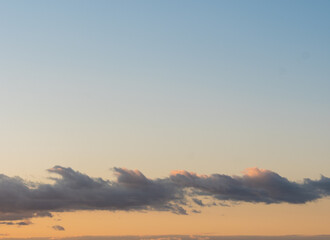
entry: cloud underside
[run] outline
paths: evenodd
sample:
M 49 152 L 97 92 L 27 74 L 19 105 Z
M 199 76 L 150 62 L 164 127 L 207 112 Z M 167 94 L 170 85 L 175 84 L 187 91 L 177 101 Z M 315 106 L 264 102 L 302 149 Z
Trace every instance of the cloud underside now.
M 246 202 L 271 204 L 276 203 L 283 203 L 302 204 L 328 196 L 330 192 L 330 178 L 322 176 L 319 180 L 312 180 L 307 178 L 300 182 L 293 182 L 272 171 L 255 168 L 247 169 L 243 176 L 230 176 L 221 174 L 201 175 L 186 171 L 173 171 L 167 178 L 149 179 L 137 170 L 130 170 L 123 168 L 113 168 L 114 173 L 117 178 L 114 182 L 100 178 L 94 178 L 69 168 L 56 166 L 48 170 L 48 172 L 57 175 L 51 184 L 27 182 L 18 177 L 9 177 L 0 173 L 0 221 L 4 224 L 12 225 L 22 223 L 17 221 L 38 217 L 51 217 L 53 212 L 61 212 L 82 210 L 137 211 L 145 210 L 164 211 L 169 211 L 176 214 L 198 213 L 201 208 L 213 205 L 225 205 L 224 201 L 229 202 Z

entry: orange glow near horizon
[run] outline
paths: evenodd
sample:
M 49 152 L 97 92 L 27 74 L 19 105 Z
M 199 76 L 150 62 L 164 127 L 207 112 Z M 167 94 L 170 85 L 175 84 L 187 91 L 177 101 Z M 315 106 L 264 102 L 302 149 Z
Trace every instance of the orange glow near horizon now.
M 5 237 L 51 237 L 84 236 L 90 235 L 101 236 L 110 235 L 114 236 L 119 235 L 164 235 L 171 234 L 194 235 L 284 235 L 297 234 L 306 235 L 329 234 L 328 224 L 330 217 L 327 213 L 330 211 L 330 199 L 324 199 L 319 201 L 303 205 L 277 204 L 272 205 L 260 204 L 251 204 L 247 203 L 236 205 L 229 207 L 216 207 L 204 208 L 201 214 L 181 215 L 177 215 L 166 212 L 133 212 L 85 211 L 62 213 L 55 213 L 53 218 L 40 218 L 32 219 L 33 224 L 28 226 L 1 226 L 1 234 L 9 234 Z M 64 231 L 56 231 L 51 228 L 55 225 L 62 225 L 66 230 Z

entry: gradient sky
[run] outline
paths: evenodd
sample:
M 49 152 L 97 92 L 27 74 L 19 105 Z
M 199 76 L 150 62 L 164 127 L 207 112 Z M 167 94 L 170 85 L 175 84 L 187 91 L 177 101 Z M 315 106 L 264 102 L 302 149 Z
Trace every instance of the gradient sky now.
M 49 175 L 45 170 L 57 165 L 70 168 L 93 177 L 115 180 L 112 167 L 137 169 L 151 179 L 168 177 L 171 171 L 180 169 L 207 175 L 214 173 L 241 176 L 244 169 L 254 167 L 270 170 L 292 181 L 300 182 L 306 178 L 318 180 L 321 174 L 330 178 L 330 26 L 330 1 L 100 1 L 84 0 L 34 1 L 2 0 L 0 4 L 0 145 L 1 173 L 11 177 L 18 176 L 31 182 L 50 182 Z M 196 234 L 227 235 L 246 235 L 329 234 L 330 210 L 329 197 L 299 205 L 282 203 L 277 204 L 229 202 L 230 207 L 219 206 L 203 208 L 201 214 L 177 215 L 169 212 L 83 211 L 57 213 L 51 218 L 32 218 L 29 226 L 0 225 L 0 233 L 10 237 L 40 237 L 92 235 Z M 55 231 L 52 226 L 63 226 L 66 231 Z

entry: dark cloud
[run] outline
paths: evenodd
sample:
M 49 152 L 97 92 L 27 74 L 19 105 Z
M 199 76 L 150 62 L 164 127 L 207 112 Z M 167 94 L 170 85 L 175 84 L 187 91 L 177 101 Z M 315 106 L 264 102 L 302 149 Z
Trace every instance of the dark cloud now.
M 175 183 L 183 188 L 189 188 L 194 189 L 196 195 L 209 195 L 217 199 L 224 200 L 250 202 L 277 203 L 281 203 L 283 202 L 297 204 L 316 200 L 329 195 L 330 191 L 330 182 L 329 178 L 323 177 L 317 181 L 306 179 L 301 183 L 291 181 L 271 171 L 255 168 L 251 168 L 246 171 L 242 177 L 217 174 L 209 175 L 199 175 L 185 171 L 176 171 L 171 173 L 171 180 Z
M 65 228 L 63 226 L 57 225 L 52 226 L 53 229 L 57 231 L 65 231 Z
M 196 198 L 192 198 L 193 202 L 194 202 L 198 205 L 201 206 L 205 206 L 203 202 L 202 201 L 202 200 Z
M 25 221 L 1 221 L 0 224 L 5 225 L 11 225 L 22 226 L 26 226 L 32 224 L 32 222 L 28 220 L 23 220 Z
M 52 184 L 31 184 L 26 182 L 20 178 L 16 177 L 11 178 L 4 175 L 0 175 L 0 220 L 14 220 L 45 216 L 51 216 L 51 212 L 56 212 L 80 210 L 146 210 L 169 211 L 179 214 L 186 214 L 186 210 L 181 206 L 185 206 L 185 199 L 184 190 L 179 187 L 168 178 L 151 180 L 146 178 L 142 173 L 136 170 L 129 170 L 122 168 L 114 168 L 115 175 L 117 176 L 117 181 L 112 182 L 98 178 L 92 178 L 70 168 L 56 166 L 47 171 L 56 174 L 60 178 L 50 178 L 55 182 Z
M 201 211 L 200 210 L 192 209 L 191 212 L 194 213 L 201 213 Z
M 282 202 L 297 204 L 316 200 L 329 195 L 330 191 L 330 179 L 322 176 L 320 180 L 305 179 L 300 183 L 291 181 L 271 171 L 254 168 L 249 170 L 242 176 L 231 176 L 218 174 L 208 175 L 201 175 L 185 171 L 174 171 L 169 177 L 158 179 L 149 179 L 137 170 L 130 170 L 123 168 L 113 168 L 114 173 L 117 178 L 114 182 L 100 178 L 93 178 L 72 169 L 56 166 L 47 171 L 57 176 L 52 178 L 53 183 L 49 184 L 27 182 L 18 177 L 10 177 L 0 174 L 0 221 L 4 224 L 15 221 L 37 217 L 52 217 L 51 212 L 59 212 L 81 210 L 106 210 L 113 211 L 117 210 L 132 211 L 148 210 L 163 211 L 168 211 L 178 214 L 187 214 L 187 208 L 192 212 L 200 211 L 192 208 L 191 203 L 195 203 L 198 207 L 213 206 L 215 201 L 219 201 L 217 205 L 227 205 L 222 201 L 243 202 L 283 203 Z M 209 199 L 210 203 L 205 203 L 201 199 Z

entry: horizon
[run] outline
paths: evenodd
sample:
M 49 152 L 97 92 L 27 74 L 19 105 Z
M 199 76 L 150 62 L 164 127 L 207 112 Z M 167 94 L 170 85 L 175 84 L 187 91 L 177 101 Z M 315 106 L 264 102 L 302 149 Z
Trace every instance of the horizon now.
M 249 240 L 253 239 L 268 240 L 306 240 L 304 239 L 313 240 L 320 240 L 329 239 L 330 235 L 317 235 L 313 236 L 305 235 L 295 235 L 273 236 L 257 236 L 259 235 L 253 236 L 254 235 L 248 236 L 223 236 L 201 235 L 195 235 L 191 236 L 185 235 L 156 235 L 136 236 L 81 236 L 71 237 L 57 238 L 55 239 L 71 240 L 82 240 L 86 239 L 91 240 L 109 240 L 113 239 L 132 240 L 136 240 L 134 239 L 141 240 Z M 54 239 L 55 238 L 44 238 L 0 238 L 6 240 L 6 239 L 19 240 L 27 239 L 42 240 Z

